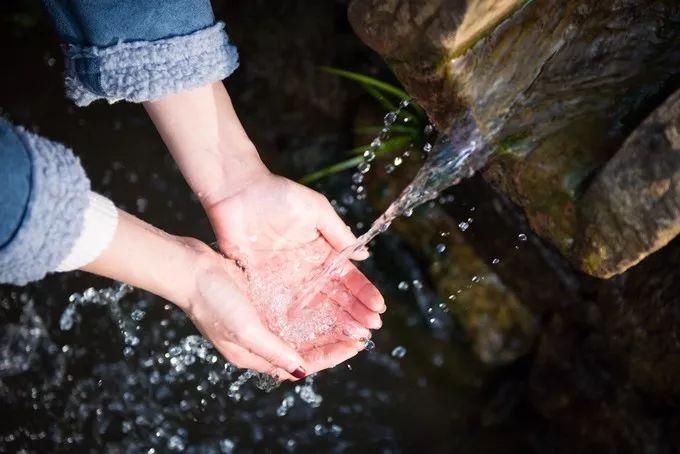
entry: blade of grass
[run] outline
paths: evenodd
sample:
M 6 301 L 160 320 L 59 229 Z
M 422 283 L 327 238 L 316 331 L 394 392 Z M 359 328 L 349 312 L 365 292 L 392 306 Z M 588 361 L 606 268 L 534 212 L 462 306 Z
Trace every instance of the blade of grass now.
M 411 136 L 416 136 L 420 133 L 418 129 L 413 127 L 407 126 L 398 125 L 394 125 L 390 128 L 391 132 L 407 134 Z M 382 127 L 376 126 L 368 126 L 364 127 L 358 127 L 353 130 L 359 134 L 378 134 L 382 131 Z
M 374 87 L 377 89 L 390 94 L 404 100 L 409 100 L 410 96 L 404 91 L 395 86 L 368 76 L 353 72 L 324 66 L 320 69 L 326 72 Z

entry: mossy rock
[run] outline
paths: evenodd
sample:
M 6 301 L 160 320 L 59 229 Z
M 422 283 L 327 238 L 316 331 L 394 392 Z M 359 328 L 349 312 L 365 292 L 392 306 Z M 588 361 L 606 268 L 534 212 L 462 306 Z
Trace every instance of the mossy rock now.
M 672 93 L 680 71 L 680 4 L 675 0 L 578 0 L 496 0 L 354 0 L 350 7 L 350 20 L 359 37 L 384 57 L 409 92 L 425 109 L 440 129 L 446 129 L 464 107 L 471 109 L 481 131 L 497 151 L 484 173 L 485 178 L 514 200 L 525 212 L 534 231 L 551 242 L 580 269 L 601 278 L 620 273 L 657 248 L 662 237 L 667 241 L 669 236 L 627 225 L 630 221 L 614 216 L 606 219 L 611 230 L 631 228 L 648 236 L 637 249 L 622 247 L 611 254 L 627 256 L 606 265 L 592 266 L 592 257 L 600 253 L 595 241 L 586 240 L 586 232 L 603 217 L 593 217 L 591 209 L 584 209 L 583 197 L 600 176 L 600 172 L 643 118 Z M 644 193 L 625 195 L 644 199 Z M 680 217 L 669 221 L 680 226 Z M 641 208 L 650 204 L 641 202 L 636 205 Z

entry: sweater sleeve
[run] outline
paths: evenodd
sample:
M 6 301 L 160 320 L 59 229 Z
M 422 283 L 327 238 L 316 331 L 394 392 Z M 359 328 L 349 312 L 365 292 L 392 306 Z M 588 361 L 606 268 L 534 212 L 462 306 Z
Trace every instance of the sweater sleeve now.
M 66 61 L 66 87 L 68 96 L 78 105 L 87 105 L 98 99 L 104 99 L 111 103 L 120 100 L 139 102 L 155 99 L 183 90 L 197 87 L 223 79 L 230 75 L 238 66 L 238 54 L 224 30 L 224 24 L 215 20 L 209 0 L 42 0 L 64 45 Z
M 3 120 L 0 126 L 4 139 L 0 144 L 0 164 L 8 174 L 29 175 L 29 180 L 9 178 L 2 182 L 2 196 L 8 201 L 1 211 L 10 215 L 1 219 L 2 232 L 7 232 L 5 242 L 0 249 L 0 282 L 21 285 L 40 279 L 49 272 L 56 270 L 58 266 L 69 254 L 82 230 L 85 211 L 87 207 L 90 184 L 78 159 L 64 146 L 33 134 L 20 127 L 13 127 Z M 24 154 L 24 159 L 10 158 Z

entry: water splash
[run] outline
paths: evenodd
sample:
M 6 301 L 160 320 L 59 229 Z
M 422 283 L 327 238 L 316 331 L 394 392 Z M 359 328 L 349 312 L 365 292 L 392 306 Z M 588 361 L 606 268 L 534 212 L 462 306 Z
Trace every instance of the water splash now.
M 320 273 L 313 277 L 297 298 L 300 308 L 306 306 L 328 281 L 338 274 L 344 263 L 356 252 L 367 245 L 374 238 L 388 229 L 395 218 L 404 215 L 409 216 L 417 206 L 434 199 L 445 189 L 459 183 L 464 179 L 472 176 L 485 165 L 491 155 L 491 149 L 482 136 L 470 111 L 466 111 L 452 124 L 448 134 L 442 135 L 437 141 L 434 147 L 424 147 L 429 157 L 414 179 L 380 217 L 375 220 L 368 231 L 359 237 L 356 242 L 342 251 L 329 262 Z

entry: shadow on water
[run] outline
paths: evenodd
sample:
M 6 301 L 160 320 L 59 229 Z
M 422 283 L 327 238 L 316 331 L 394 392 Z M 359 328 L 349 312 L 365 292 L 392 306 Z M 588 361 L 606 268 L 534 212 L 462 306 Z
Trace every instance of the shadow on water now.
M 79 273 L 52 276 L 24 288 L 0 287 L 0 401 L 4 410 L 0 422 L 1 451 L 226 452 L 258 451 L 349 452 L 509 452 L 582 451 L 615 446 L 671 452 L 680 422 L 672 385 L 641 373 L 631 379 L 625 357 L 633 341 L 627 329 L 633 317 L 645 317 L 646 295 L 653 291 L 677 296 L 677 277 L 658 263 L 677 258 L 680 246 L 677 242 L 622 279 L 606 283 L 578 275 L 530 233 L 514 207 L 476 176 L 416 211 L 412 218 L 395 221 L 394 229 L 375 242 L 373 258 L 363 266 L 385 294 L 389 309 L 382 329 L 374 335 L 375 348 L 300 385 L 286 384 L 266 394 L 253 379 L 238 387 L 244 372 L 231 369 L 200 338 L 184 314 L 152 295 L 140 291 L 100 297 L 102 304 L 84 304 L 62 319 L 72 293 L 111 286 L 110 282 Z M 231 2 L 224 16 L 242 55 L 242 67 L 228 82 L 237 110 L 266 161 L 278 172 L 295 178 L 337 159 L 335 150 L 352 148 L 351 124 L 365 104 L 349 86 L 316 70 L 321 65 L 355 68 L 370 74 L 387 74 L 381 62 L 354 37 L 346 21 L 346 2 L 279 1 Z M 74 108 L 63 97 L 59 48 L 40 10 L 30 1 L 1 5 L 0 35 L 9 65 L 0 74 L 0 108 L 13 121 L 74 147 L 97 190 L 112 198 L 121 207 L 171 232 L 211 240 L 210 226 L 140 106 L 121 104 Z M 379 170 L 369 188 L 371 204 L 337 203 L 347 220 L 367 225 L 414 175 L 402 170 L 396 178 L 385 179 Z M 662 333 L 678 332 L 670 298 L 655 300 L 654 308 L 667 317 L 655 327 Z M 335 200 L 346 200 L 350 176 L 339 175 L 323 183 L 324 192 Z M 674 367 L 664 362 L 660 374 Z

